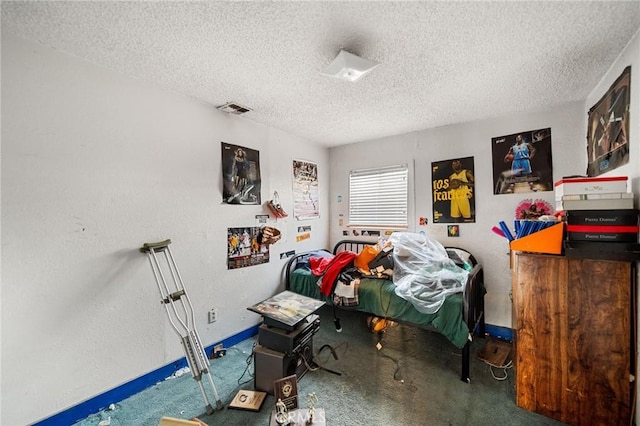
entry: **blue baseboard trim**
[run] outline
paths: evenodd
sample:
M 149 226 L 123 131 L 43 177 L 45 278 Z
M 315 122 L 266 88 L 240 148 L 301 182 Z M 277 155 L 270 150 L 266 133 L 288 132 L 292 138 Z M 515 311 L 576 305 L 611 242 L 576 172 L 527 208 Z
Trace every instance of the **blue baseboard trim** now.
M 87 400 L 54 415 L 34 423 L 33 426 L 49 426 L 70 425 L 91 415 L 97 413 L 110 405 L 117 403 L 150 387 L 172 375 L 175 372 L 180 369 L 189 366 L 185 357 L 180 359 L 142 376 Z M 205 348 L 205 353 L 210 357 L 214 347 L 221 344 L 226 348 L 232 346 L 258 334 L 258 328 L 260 323 L 212 345 Z
M 486 334 L 504 340 L 509 341 L 513 341 L 513 331 L 511 328 L 492 325 L 490 324 L 485 324 L 485 330 Z

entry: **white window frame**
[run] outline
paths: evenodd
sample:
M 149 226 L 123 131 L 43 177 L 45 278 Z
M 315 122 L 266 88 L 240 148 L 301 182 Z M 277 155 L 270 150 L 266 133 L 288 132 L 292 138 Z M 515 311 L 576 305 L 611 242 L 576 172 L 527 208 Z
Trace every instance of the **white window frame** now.
M 358 228 L 403 229 L 408 229 L 409 191 L 409 168 L 407 164 L 393 166 L 349 171 L 349 227 Z

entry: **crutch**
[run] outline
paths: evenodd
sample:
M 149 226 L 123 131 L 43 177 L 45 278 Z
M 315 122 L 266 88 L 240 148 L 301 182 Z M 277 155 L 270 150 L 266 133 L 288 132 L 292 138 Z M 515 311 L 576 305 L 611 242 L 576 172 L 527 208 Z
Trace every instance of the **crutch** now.
M 201 379 L 203 374 L 207 377 L 213 391 L 217 408 L 221 409 L 222 405 L 209 370 L 209 361 L 205 353 L 195 326 L 194 310 L 169 247 L 171 240 L 152 243 L 145 243 L 139 250 L 147 254 L 150 261 L 152 270 L 161 295 L 161 302 L 165 308 L 170 322 L 174 330 L 180 337 L 193 378 L 198 382 L 206 407 L 207 414 L 212 414 L 214 410 L 207 396 Z M 175 292 L 170 290 L 159 263 L 157 254 L 164 253 L 175 289 Z

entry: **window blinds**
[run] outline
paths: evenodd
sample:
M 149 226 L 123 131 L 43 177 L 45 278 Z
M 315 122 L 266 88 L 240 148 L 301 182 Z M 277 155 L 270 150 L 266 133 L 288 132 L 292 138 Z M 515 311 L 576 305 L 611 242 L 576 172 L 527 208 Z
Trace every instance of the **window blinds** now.
M 395 227 L 406 228 L 408 224 L 407 214 L 408 194 L 408 165 L 396 166 L 364 170 L 351 171 L 349 177 L 349 225 L 364 227 Z

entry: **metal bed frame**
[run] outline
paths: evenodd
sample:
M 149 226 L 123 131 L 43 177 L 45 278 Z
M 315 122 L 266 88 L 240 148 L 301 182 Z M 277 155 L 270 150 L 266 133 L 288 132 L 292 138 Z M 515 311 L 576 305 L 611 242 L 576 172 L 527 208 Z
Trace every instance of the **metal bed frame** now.
M 454 247 L 445 247 L 450 257 L 455 253 L 464 255 L 473 266 L 468 278 L 463 296 L 463 310 L 461 314 L 470 331 L 470 336 L 485 337 L 484 302 L 484 296 L 486 292 L 484 285 L 483 269 L 472 254 L 462 248 Z M 375 241 L 349 240 L 340 240 L 334 247 L 332 253 L 322 248 L 324 252 L 335 254 L 346 250 L 358 253 L 367 245 L 375 244 Z M 290 278 L 298 263 L 318 251 L 299 253 L 288 260 L 285 270 L 285 288 L 290 291 Z M 470 340 L 468 340 L 462 349 L 461 380 L 466 383 L 470 383 Z M 397 320 L 393 318 L 388 319 L 408 325 L 422 328 L 432 331 L 437 331 L 434 327 L 418 325 Z M 357 307 L 345 307 L 333 305 L 334 309 L 346 309 L 357 310 Z

